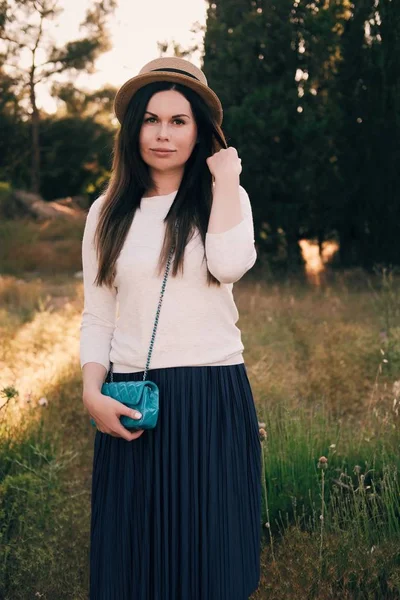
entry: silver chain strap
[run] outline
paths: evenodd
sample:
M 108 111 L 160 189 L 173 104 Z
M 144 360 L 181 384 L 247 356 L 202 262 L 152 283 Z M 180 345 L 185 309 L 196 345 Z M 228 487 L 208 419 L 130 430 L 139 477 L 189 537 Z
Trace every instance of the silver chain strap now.
M 155 339 L 155 336 L 158 324 L 159 316 L 161 307 L 166 285 L 167 280 L 170 268 L 172 257 L 175 247 L 175 240 L 172 245 L 170 250 L 165 272 L 161 289 L 161 293 L 154 323 L 148 355 L 143 377 L 143 381 L 146 380 Z M 111 363 L 110 372 L 110 379 L 113 383 L 113 363 Z M 178 222 L 175 225 L 175 233 L 178 228 Z

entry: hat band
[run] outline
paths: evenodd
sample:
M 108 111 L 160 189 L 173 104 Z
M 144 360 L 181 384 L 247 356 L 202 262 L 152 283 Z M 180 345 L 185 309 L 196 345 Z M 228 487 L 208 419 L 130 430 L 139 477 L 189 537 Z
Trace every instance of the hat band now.
M 158 69 L 153 69 L 150 71 L 166 71 L 179 73 L 193 78 L 200 82 L 200 81 L 197 77 L 186 71 L 178 69 L 172 68 L 156 68 Z

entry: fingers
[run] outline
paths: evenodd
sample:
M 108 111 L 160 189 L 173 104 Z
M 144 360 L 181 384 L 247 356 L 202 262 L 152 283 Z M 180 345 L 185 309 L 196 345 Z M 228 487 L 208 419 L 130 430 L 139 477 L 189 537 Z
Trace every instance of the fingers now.
M 125 405 L 115 400 L 116 410 L 113 421 L 110 428 L 106 427 L 102 422 L 97 423 L 97 429 L 103 433 L 106 433 L 115 437 L 121 437 L 127 441 L 131 441 L 143 435 L 144 429 L 139 429 L 132 431 L 123 426 L 119 418 L 122 414 L 138 421 L 142 416 L 140 412 Z
M 144 432 L 144 429 L 140 429 L 133 432 L 132 431 L 132 435 L 131 440 L 136 439 L 141 436 Z
M 102 431 L 104 430 L 98 428 L 100 432 L 105 433 L 112 436 L 113 437 L 122 438 L 126 440 L 127 441 L 131 441 L 138 438 L 144 433 L 144 429 L 142 429 L 136 430 L 132 432 L 121 426 L 121 430 L 117 427 L 115 431 Z
M 141 436 L 144 431 L 143 429 L 136 430 L 131 432 L 122 425 L 119 422 L 119 425 L 116 424 L 114 430 L 114 434 L 117 434 L 116 437 L 121 437 L 128 441 L 131 441 Z
M 118 417 L 118 419 L 115 425 L 114 431 L 122 437 L 128 441 L 139 438 L 143 433 L 143 429 L 136 430 L 132 432 L 122 425 Z M 121 404 L 119 412 L 119 415 L 125 415 L 132 418 L 137 420 L 141 418 L 142 414 L 138 411 Z
M 118 418 L 117 418 L 115 422 L 112 429 L 106 430 L 108 429 L 103 429 L 98 426 L 96 427 L 100 432 L 105 433 L 114 437 L 121 437 L 127 441 L 131 441 L 140 437 L 143 433 L 145 429 L 139 429 L 132 431 L 129 430 L 122 425 Z
M 118 406 L 118 416 L 123 415 L 125 415 L 134 419 L 140 419 L 143 415 L 138 411 L 134 409 L 132 409 L 125 405 L 119 402 L 120 406 Z

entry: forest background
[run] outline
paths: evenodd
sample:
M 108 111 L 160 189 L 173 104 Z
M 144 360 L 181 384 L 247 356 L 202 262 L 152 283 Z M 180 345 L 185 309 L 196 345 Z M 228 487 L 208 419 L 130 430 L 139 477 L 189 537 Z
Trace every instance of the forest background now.
M 307 2 L 288 0 L 219 0 L 208 5 L 201 60 L 211 86 L 220 97 L 224 107 L 224 129 L 230 145 L 236 146 L 243 161 L 242 183 L 248 191 L 253 205 L 257 247 L 273 271 L 297 271 L 304 264 L 298 240 L 336 241 L 339 249 L 335 260 L 342 266 L 361 266 L 369 270 L 376 263 L 399 265 L 400 177 L 400 4 L 389 0 L 363 0 L 355 3 L 345 0 Z M 108 15 L 115 9 L 115 0 L 94 3 L 82 30 L 87 34 L 59 48 L 46 42 L 46 20 L 57 18 L 57 7 L 47 11 L 39 34 L 40 5 L 51 7 L 55 2 L 14 1 L 19 10 L 6 10 L 7 1 L 0 16 L 0 34 L 3 40 L 0 70 L 0 180 L 6 185 L 39 193 L 45 200 L 85 194 L 89 203 L 98 195 L 110 173 L 110 152 L 116 125 L 111 106 L 116 89 L 109 85 L 90 93 L 73 85 L 77 72 L 94 70 L 97 57 L 111 47 L 106 27 Z M 37 108 L 35 90 L 38 83 L 47 82 L 58 101 L 59 111 L 50 115 Z M 199 46 L 183 49 L 179 44 L 159 43 L 160 55 L 172 54 L 190 58 Z M 31 66 L 24 70 L 18 67 L 18 58 L 30 48 Z M 36 47 L 47 43 L 47 60 L 39 64 Z M 56 82 L 58 73 L 70 74 L 70 82 Z

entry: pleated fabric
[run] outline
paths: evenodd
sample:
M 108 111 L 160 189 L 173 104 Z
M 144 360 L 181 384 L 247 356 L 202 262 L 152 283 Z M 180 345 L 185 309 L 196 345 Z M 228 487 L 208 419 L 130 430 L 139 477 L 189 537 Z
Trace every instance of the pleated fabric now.
M 148 379 L 157 383 L 160 391 L 158 423 L 154 429 L 147 430 L 137 439 L 130 442 L 96 430 L 94 444 L 91 507 L 90 558 L 90 600 L 246 600 L 258 588 L 260 573 L 261 510 L 261 451 L 256 410 L 245 364 L 238 365 L 160 368 L 148 371 Z M 138 373 L 114 374 L 114 381 L 143 380 L 143 371 Z

